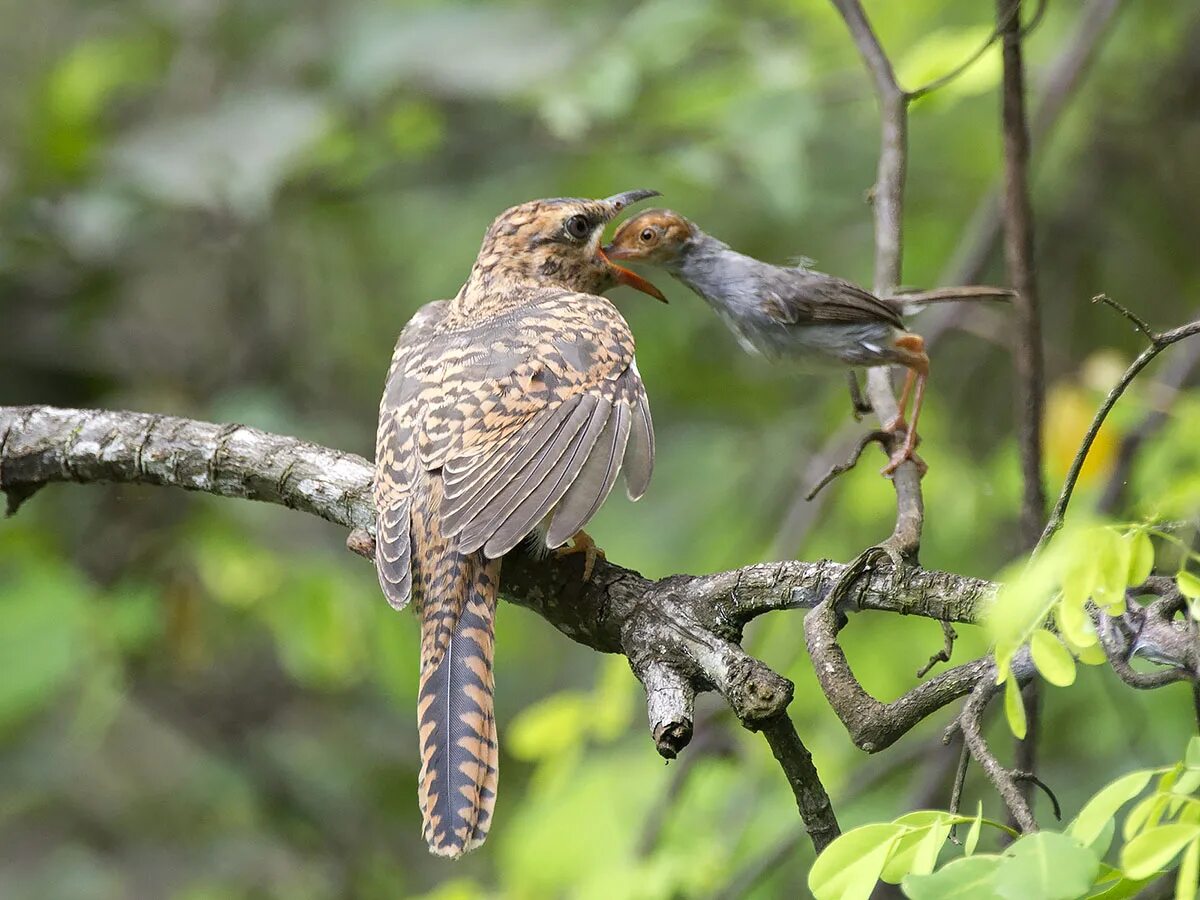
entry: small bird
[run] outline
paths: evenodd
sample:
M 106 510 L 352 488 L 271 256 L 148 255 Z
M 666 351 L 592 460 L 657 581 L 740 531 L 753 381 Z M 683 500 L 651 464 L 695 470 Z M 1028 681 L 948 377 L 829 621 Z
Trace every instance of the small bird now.
M 654 208 L 623 222 L 604 251 L 610 258 L 657 264 L 704 299 L 724 321 L 744 348 L 773 360 L 786 360 L 812 369 L 832 364 L 855 367 L 897 364 L 908 368 L 896 418 L 884 426 L 888 432 L 908 428 L 903 445 L 892 456 L 882 473 L 891 475 L 903 461 L 915 458 L 916 430 L 929 369 L 923 338 L 907 330 L 901 317 L 906 305 L 899 301 L 880 298 L 851 282 L 815 271 L 803 265 L 788 267 L 772 265 L 737 252 L 674 211 Z M 904 422 L 910 396 L 913 400 L 911 426 Z
M 489 830 L 497 791 L 498 747 L 493 708 L 493 625 L 502 556 L 535 530 L 548 549 L 575 539 L 579 549 L 595 548 L 581 530 L 605 499 L 621 468 L 632 500 L 645 493 L 653 468 L 654 438 L 647 397 L 635 363 L 633 338 L 623 316 L 599 293 L 622 283 L 666 301 L 654 285 L 609 261 L 600 250 L 600 232 L 624 207 L 658 193 L 639 189 L 601 200 L 555 199 L 528 202 L 505 211 L 490 225 L 469 277 L 455 297 L 422 306 L 399 335 L 380 406 L 374 490 L 377 519 L 376 566 L 386 600 L 399 610 L 414 597 L 422 622 L 418 720 L 421 767 L 418 789 L 425 838 L 432 853 L 456 858 L 482 844 Z

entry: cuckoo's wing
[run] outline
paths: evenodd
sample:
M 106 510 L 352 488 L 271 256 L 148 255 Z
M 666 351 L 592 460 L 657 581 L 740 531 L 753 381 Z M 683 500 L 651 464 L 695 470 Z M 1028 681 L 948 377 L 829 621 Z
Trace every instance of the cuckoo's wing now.
M 880 298 L 852 282 L 804 269 L 796 268 L 780 270 L 778 276 L 769 280 L 762 294 L 762 301 L 767 315 L 783 324 L 848 324 L 884 322 L 900 328 L 904 327 L 899 305 Z
M 515 316 L 451 336 L 439 350 L 442 394 L 422 408 L 417 445 L 423 467 L 442 470 L 444 497 L 441 508 L 445 533 L 458 539 L 459 553 L 479 551 L 494 559 L 510 550 L 566 499 L 586 473 L 589 496 L 572 501 L 570 521 L 585 522 L 607 495 L 623 460 L 627 461 L 631 492 L 640 496 L 652 471 L 653 438 L 645 392 L 633 362 L 634 343 L 627 325 L 611 303 L 589 294 L 546 293 Z M 558 540 L 557 529 L 551 547 L 570 538 L 574 531 Z M 628 439 L 636 424 L 636 440 Z M 601 476 L 591 474 L 603 464 Z
M 380 584 L 389 603 L 398 609 L 408 605 L 412 589 L 410 524 L 411 514 L 411 489 L 416 469 L 415 413 L 424 385 L 417 376 L 417 366 L 444 313 L 445 301 L 435 301 L 419 309 L 400 334 L 395 347 L 380 405 L 375 456 L 374 500 L 377 513 L 376 564 Z

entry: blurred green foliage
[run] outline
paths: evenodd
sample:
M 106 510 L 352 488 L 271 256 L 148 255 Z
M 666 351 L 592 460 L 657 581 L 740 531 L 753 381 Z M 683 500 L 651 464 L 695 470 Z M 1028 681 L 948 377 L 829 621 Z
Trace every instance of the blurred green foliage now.
M 864 193 L 873 179 L 878 133 L 874 99 L 842 24 L 826 0 L 586 2 L 111 0 L 6 1 L 0 31 L 0 402 L 123 407 L 253 424 L 367 454 L 392 339 L 417 305 L 456 291 L 492 216 L 534 196 L 600 196 L 644 185 L 736 247 L 773 261 L 807 254 L 825 271 L 869 282 L 872 231 Z M 496 661 L 504 778 L 495 830 L 485 849 L 454 867 L 425 855 L 415 801 L 416 623 L 382 603 L 370 568 L 344 551 L 338 530 L 284 510 L 154 489 L 61 487 L 40 493 L 0 534 L 0 896 L 33 898 L 422 897 L 688 897 L 714 894 L 798 828 L 794 805 L 765 743 L 717 717 L 701 728 L 732 731 L 668 800 L 676 764 L 663 766 L 645 732 L 640 689 L 621 659 L 599 659 L 519 608 L 500 609 Z M 1164 327 L 1195 313 L 1199 294 L 1200 64 L 1194 3 L 1126 4 L 1093 69 L 1037 161 L 1035 198 L 1050 380 L 1046 466 L 1054 488 L 1116 367 L 1141 347 L 1128 323 L 1086 302 L 1102 289 Z M 653 489 L 637 507 L 614 496 L 590 528 L 612 559 L 652 575 L 716 570 L 783 555 L 850 557 L 891 529 L 892 493 L 871 457 L 833 486 L 815 518 L 804 507 L 812 456 L 848 419 L 843 379 L 792 376 L 745 356 L 695 297 L 663 278 L 669 309 L 615 292 L 634 329 L 659 436 Z M 923 560 L 928 566 L 989 577 L 1015 554 L 1019 487 L 1012 435 L 1012 380 L 1003 309 L 938 343 L 923 427 L 927 520 Z M 904 280 L 934 286 L 999 164 L 995 50 L 950 85 L 913 106 Z M 798 683 L 792 710 L 847 828 L 945 802 L 953 763 L 936 744 L 946 716 L 927 723 L 878 760 L 859 755 L 818 694 L 795 613 L 756 622 L 748 646 Z M 1172 758 L 1193 728 L 1184 686 L 1133 696 L 1102 668 L 1081 667 L 1073 687 L 1047 692 L 1041 771 L 1071 812 L 1116 774 Z M 907 87 L 952 70 L 987 35 L 989 9 L 945 0 L 873 1 L 866 6 Z M 1181 397 L 1131 476 L 1123 518 L 1194 516 L 1200 483 L 1200 396 Z M 896 697 L 942 640 L 933 623 L 864 613 L 844 635 L 848 654 L 868 688 Z M 1117 408 L 1075 502 L 1084 510 L 1104 484 L 1118 439 L 1160 402 L 1153 369 Z M 1037 85 L 1071 33 L 1079 5 L 1058 3 L 1027 43 L 1031 85 Z M 752 897 L 795 897 L 813 858 L 805 842 L 757 881 Z M 983 629 L 964 629 L 955 659 L 987 652 Z M 967 787 L 993 818 L 1003 811 L 975 772 Z M 666 802 L 664 826 L 652 848 L 642 840 L 646 821 Z

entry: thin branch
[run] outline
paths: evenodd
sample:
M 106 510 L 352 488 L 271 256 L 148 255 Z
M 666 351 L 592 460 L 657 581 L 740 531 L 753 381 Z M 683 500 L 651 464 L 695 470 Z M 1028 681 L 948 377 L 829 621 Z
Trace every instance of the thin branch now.
M 1062 51 L 1049 66 L 1039 94 L 1030 130 L 1031 152 L 1040 153 L 1061 117 L 1063 111 L 1089 69 L 1121 5 L 1121 0 L 1091 0 L 1079 15 L 1075 29 Z M 1001 235 L 1000 188 L 997 183 L 987 190 L 968 219 L 962 237 L 939 277 L 939 283 L 972 283 L 983 278 Z M 954 325 L 969 310 L 947 309 L 928 314 L 922 327 L 928 346 Z
M 939 663 L 950 661 L 957 634 L 952 625 L 947 622 L 941 622 L 944 642 L 943 648 L 931 656 L 928 661 L 917 670 L 916 675 L 917 679 L 925 677 L 932 668 Z
M 1020 0 L 1012 0 L 1007 14 L 975 52 L 948 73 L 935 79 L 920 87 L 906 92 L 909 102 L 914 101 L 945 86 L 959 77 L 979 60 L 999 38 L 1004 27 L 1011 21 L 1019 18 Z M 1022 29 L 1022 35 L 1030 33 L 1040 22 L 1045 9 L 1046 0 L 1040 0 L 1038 9 L 1028 25 Z
M 966 777 L 971 757 L 970 751 L 964 740 L 961 750 L 952 785 L 950 801 L 948 810 L 951 815 L 958 815 L 960 812 Z M 950 840 L 957 844 L 957 824 L 952 826 L 949 836 Z M 948 743 L 951 736 L 947 735 L 945 739 Z
M 904 193 L 907 159 L 907 97 L 898 85 L 891 63 L 872 29 L 859 0 L 831 0 L 843 18 L 862 59 L 872 78 L 880 109 L 881 132 L 876 181 L 871 193 L 875 223 L 874 291 L 879 296 L 891 295 L 901 283 L 903 247 L 902 238 Z M 892 475 L 897 501 L 897 519 L 888 543 L 907 558 L 915 559 L 919 551 L 924 515 L 920 468 L 915 461 L 907 461 Z M 888 367 L 874 367 L 867 372 L 867 392 L 872 407 L 881 424 L 894 420 L 899 413 Z M 889 452 L 899 450 L 902 436 L 895 433 L 889 442 Z
M 1146 321 L 1122 304 L 1102 292 L 1092 298 L 1091 303 L 1103 303 L 1111 307 L 1135 326 L 1152 345 L 1157 343 L 1158 337 Z
M 1037 825 L 1029 806 L 1011 773 L 1001 765 L 988 746 L 981 733 L 981 720 L 987 705 L 998 689 L 995 683 L 995 663 L 989 659 L 986 663 L 987 670 L 972 691 L 958 719 L 963 735 L 965 744 L 974 760 L 983 770 L 1005 803 L 1021 831 L 1027 833 L 1037 830 Z
M 1061 527 L 1081 471 L 1097 435 L 1113 406 L 1140 372 L 1160 353 L 1171 345 L 1200 333 L 1200 319 L 1165 332 L 1153 334 L 1151 344 L 1134 360 L 1108 395 L 1095 416 L 1070 466 L 1060 494 L 1035 550 L 1040 550 Z
M 824 487 L 842 474 L 854 468 L 868 444 L 875 442 L 886 443 L 889 434 L 880 430 L 875 430 L 862 435 L 852 450 L 850 454 L 844 462 L 833 465 L 811 489 L 805 497 L 805 501 L 812 501 Z
M 1175 354 L 1162 377 L 1150 385 L 1151 409 L 1137 426 L 1122 436 L 1116 455 L 1116 460 L 1097 506 L 1101 511 L 1110 514 L 1117 514 L 1122 504 L 1126 486 L 1141 448 L 1156 436 L 1168 420 L 1168 411 L 1182 388 L 1200 364 L 1200 341 L 1188 343 Z
M 1014 302 L 1016 316 L 1013 355 L 1017 387 L 1017 438 L 1023 482 L 1023 492 L 1020 516 L 1022 539 L 1029 548 L 1036 543 L 1044 521 L 1046 498 L 1042 467 L 1042 427 L 1044 404 L 1044 368 L 1039 295 L 1035 269 L 1033 215 L 1029 195 L 1029 136 L 1026 119 L 1020 24 L 1020 0 L 1013 15 L 1013 0 L 996 0 L 997 28 L 1003 39 L 1003 98 L 1002 109 L 1004 156 L 1003 229 L 1006 264 L 1009 278 L 1018 295 Z
M 820 780 L 809 752 L 801 740 L 790 717 L 785 712 L 761 724 L 761 730 L 786 776 L 796 801 L 799 812 L 815 849 L 819 853 L 841 833 L 829 796 Z

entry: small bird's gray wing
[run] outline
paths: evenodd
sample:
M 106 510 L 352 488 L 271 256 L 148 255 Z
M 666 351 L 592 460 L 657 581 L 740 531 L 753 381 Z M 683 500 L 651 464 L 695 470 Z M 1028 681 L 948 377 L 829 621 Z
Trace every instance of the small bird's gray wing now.
M 522 311 L 520 319 L 473 329 L 461 347 L 459 363 L 447 367 L 447 383 L 440 399 L 423 410 L 418 446 L 422 466 L 442 471 L 444 494 L 441 510 L 445 535 L 457 537 L 459 553 L 480 550 L 493 559 L 509 551 L 560 504 L 572 499 L 563 523 L 587 520 L 610 490 L 622 462 L 627 459 L 631 490 L 644 491 L 652 466 L 653 436 L 643 386 L 633 364 L 633 339 L 624 320 L 610 303 L 593 295 L 550 292 Z M 578 528 L 558 541 L 557 514 L 547 541 L 552 547 L 570 538 Z M 631 452 L 630 433 L 636 423 L 638 432 Z
M 768 279 L 761 296 L 765 315 L 782 324 L 854 324 L 880 322 L 904 328 L 900 305 L 878 297 L 852 282 L 804 269 L 781 270 L 776 277 Z
M 376 512 L 376 567 L 382 589 L 390 604 L 399 609 L 408 604 L 412 590 L 410 522 L 412 486 L 416 469 L 414 412 L 423 390 L 429 387 L 429 366 L 421 364 L 428 361 L 431 341 L 436 341 L 437 326 L 445 313 L 445 301 L 435 301 L 420 308 L 402 331 L 396 343 L 380 404 L 376 445 L 373 493 Z

